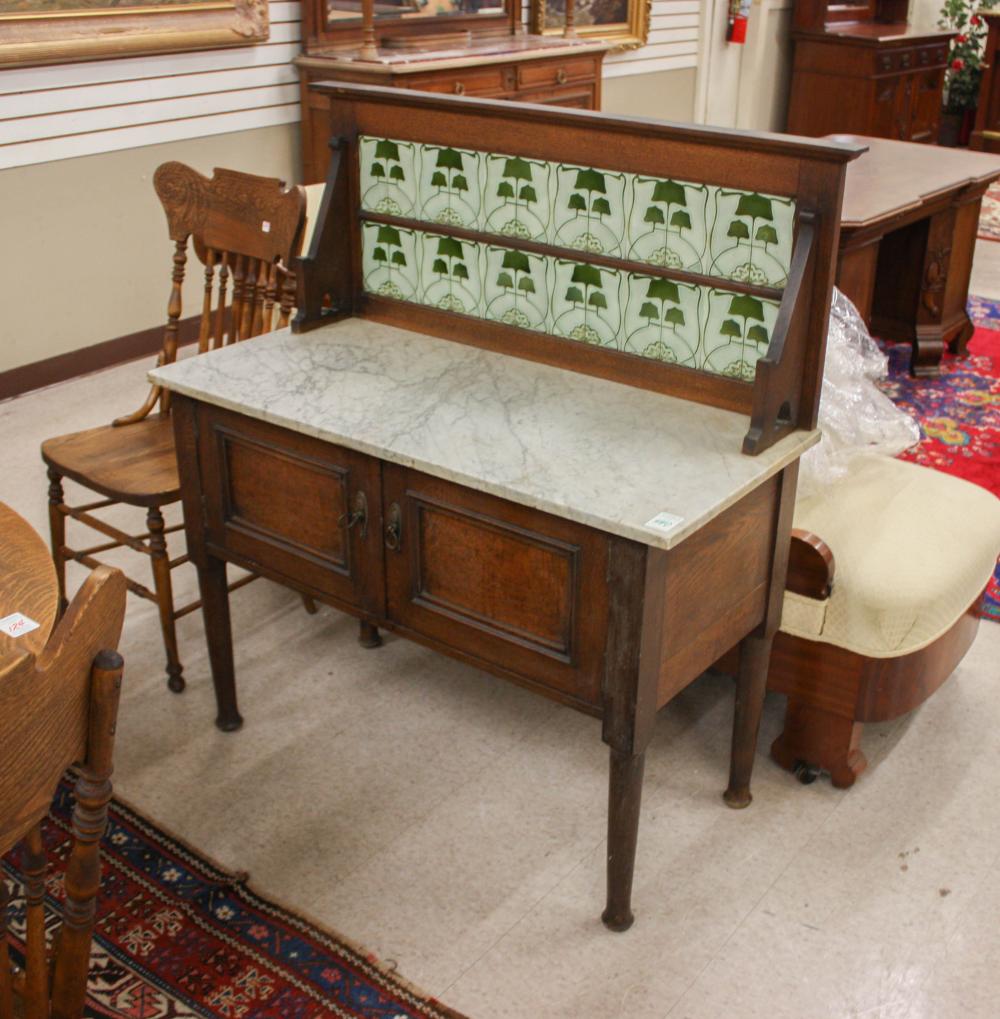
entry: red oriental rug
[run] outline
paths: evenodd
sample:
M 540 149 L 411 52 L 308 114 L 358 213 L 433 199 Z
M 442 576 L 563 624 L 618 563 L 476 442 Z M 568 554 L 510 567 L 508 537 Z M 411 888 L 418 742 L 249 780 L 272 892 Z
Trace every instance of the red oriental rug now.
M 90 1019 L 409 1019 L 463 1019 L 457 1013 L 415 991 L 363 951 L 248 890 L 244 879 L 219 869 L 115 799 L 102 849 L 103 873 L 92 953 L 86 1016 Z M 70 846 L 71 786 L 62 782 L 44 831 L 50 866 L 46 897 L 54 927 L 63 897 L 63 873 Z M 11 854 L 0 871 L 14 900 L 7 918 L 15 959 L 22 961 L 25 914 L 18 860 Z
M 983 198 L 982 206 L 979 224 L 978 236 L 985 239 L 1000 241 L 1000 181 L 990 187 Z
M 883 345 L 889 356 L 889 376 L 880 386 L 895 403 L 915 417 L 921 428 L 922 440 L 915 448 L 902 454 L 901 458 L 943 471 L 982 486 L 1000 497 L 1000 303 L 974 299 L 986 314 L 981 315 L 973 308 L 973 317 L 979 326 L 969 344 L 969 357 L 961 358 L 945 355 L 939 378 L 914 378 L 909 375 L 911 347 L 908 343 Z M 1000 566 L 999 562 L 987 592 L 983 616 L 1000 623 Z

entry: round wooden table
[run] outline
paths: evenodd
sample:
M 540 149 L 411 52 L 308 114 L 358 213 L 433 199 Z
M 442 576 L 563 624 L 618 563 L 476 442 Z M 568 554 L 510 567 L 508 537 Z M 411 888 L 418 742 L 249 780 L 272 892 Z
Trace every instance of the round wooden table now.
M 48 546 L 33 528 L 7 505 L 0 503 L 0 620 L 14 613 L 20 613 L 39 624 L 37 628 L 16 638 L 0 632 L 0 660 L 12 654 L 28 652 L 38 654 L 45 646 L 57 617 L 59 599 L 57 578 Z

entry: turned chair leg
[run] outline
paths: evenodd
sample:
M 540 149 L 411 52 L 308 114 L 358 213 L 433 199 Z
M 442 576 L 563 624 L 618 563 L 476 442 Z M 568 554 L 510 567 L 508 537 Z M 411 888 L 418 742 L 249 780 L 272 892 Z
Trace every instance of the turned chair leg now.
M 358 639 L 359 643 L 362 647 L 371 649 L 379 647 L 383 644 L 378 628 L 375 624 L 361 620 L 359 626 L 359 635 Z
M 49 479 L 48 499 L 49 503 L 49 516 L 52 554 L 58 584 L 59 602 L 59 611 L 60 617 L 67 607 L 65 575 L 65 557 L 63 551 L 66 543 L 65 534 L 65 516 L 62 510 L 64 503 L 64 495 L 61 475 L 51 467 L 46 471 Z
M 163 517 L 158 507 L 151 507 L 147 514 L 147 527 L 150 534 L 149 545 L 156 597 L 161 627 L 167 658 L 168 688 L 174 692 L 182 692 L 185 686 L 177 643 L 170 565 L 167 553 Z

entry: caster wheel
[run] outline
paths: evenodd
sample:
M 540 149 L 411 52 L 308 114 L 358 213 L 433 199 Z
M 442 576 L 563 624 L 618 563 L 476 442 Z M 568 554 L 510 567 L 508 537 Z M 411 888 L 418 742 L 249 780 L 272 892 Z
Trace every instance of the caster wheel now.
M 798 781 L 804 785 L 812 784 L 819 776 L 822 770 L 816 766 L 804 761 L 796 761 L 793 773 Z

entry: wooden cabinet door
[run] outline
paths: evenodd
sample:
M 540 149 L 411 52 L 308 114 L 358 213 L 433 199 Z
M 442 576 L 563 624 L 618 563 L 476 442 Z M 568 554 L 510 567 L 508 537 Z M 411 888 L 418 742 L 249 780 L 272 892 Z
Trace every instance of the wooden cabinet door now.
M 943 72 L 939 70 L 929 70 L 912 76 L 913 90 L 910 109 L 909 140 L 917 142 L 936 142 L 937 137 L 942 98 Z
M 336 604 L 380 615 L 382 604 L 382 548 L 379 521 L 380 483 L 379 460 L 210 405 L 202 405 L 199 417 L 199 457 L 205 501 L 205 534 L 208 551 L 296 588 L 305 589 Z
M 590 528 L 388 463 L 383 467 L 383 518 L 388 619 L 399 629 L 457 653 L 460 657 L 574 703 L 595 707 L 600 704 L 601 668 L 608 616 L 606 585 L 607 537 Z
M 905 139 L 908 131 L 908 123 L 906 109 L 908 102 L 904 87 L 903 77 L 898 75 L 873 80 L 874 97 L 871 135 L 898 140 Z

